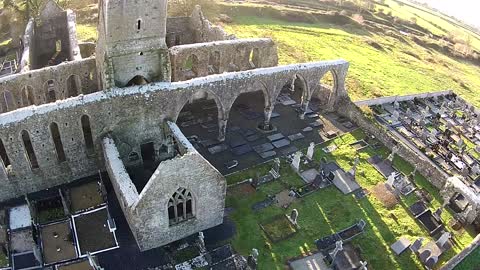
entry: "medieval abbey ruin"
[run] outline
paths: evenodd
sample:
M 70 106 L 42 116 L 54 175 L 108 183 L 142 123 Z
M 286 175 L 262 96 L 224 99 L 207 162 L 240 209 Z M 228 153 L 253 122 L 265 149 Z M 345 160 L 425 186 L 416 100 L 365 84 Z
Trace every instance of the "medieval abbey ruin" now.
M 231 116 L 238 98 L 249 97 L 260 100 L 262 110 L 254 128 L 258 134 L 272 135 L 278 128 L 271 123 L 278 100 L 287 94 L 298 103 L 295 117 L 300 120 L 308 117 L 313 102 L 321 112 L 336 112 L 376 137 L 389 148 L 393 148 L 398 140 L 378 126 L 371 124 L 356 105 L 350 101 L 345 85 L 349 62 L 338 60 L 278 66 L 277 46 L 270 38 L 237 39 L 205 19 L 198 6 L 190 17 L 167 18 L 167 1 L 125 1 L 103 0 L 99 5 L 98 40 L 96 44 L 79 43 L 76 37 L 75 14 L 70 10 L 62 10 L 52 1 L 48 2 L 37 20 L 29 20 L 22 42 L 22 51 L 18 72 L 0 78 L 0 156 L 0 201 L 6 201 L 107 172 L 116 197 L 140 250 L 145 251 L 165 245 L 223 223 L 227 183 L 223 174 L 223 163 L 229 160 L 212 161 L 193 146 L 201 139 L 187 129 L 196 124 L 207 125 L 208 132 L 202 140 L 211 153 L 221 149 L 233 127 Z M 400 143 L 397 154 L 409 162 L 418 165 L 418 172 L 427 177 L 437 188 L 442 189 L 449 176 L 408 146 Z M 478 192 L 473 194 L 465 184 L 456 181 L 450 196 L 466 193 L 470 203 L 465 219 L 470 223 L 478 222 L 480 207 Z M 334 76 L 333 87 L 325 87 L 319 82 L 328 72 Z M 279 150 L 270 156 L 282 155 Z

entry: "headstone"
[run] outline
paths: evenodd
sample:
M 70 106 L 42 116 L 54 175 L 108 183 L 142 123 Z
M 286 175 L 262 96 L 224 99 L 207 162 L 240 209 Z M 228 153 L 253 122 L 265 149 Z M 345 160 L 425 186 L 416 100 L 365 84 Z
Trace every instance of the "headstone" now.
M 200 252 L 201 254 L 206 253 L 206 248 L 204 239 L 204 235 L 203 232 L 199 232 L 198 235 L 198 244 Z
M 357 167 L 359 163 L 359 160 L 360 162 L 358 155 L 355 159 L 354 164 L 350 170 L 349 173 L 351 176 L 355 178 Z
M 308 148 L 307 153 L 307 157 L 309 160 L 313 160 L 313 156 L 314 152 L 315 144 L 314 142 L 311 142 Z
M 296 225 L 297 225 L 298 214 L 298 210 L 297 209 L 293 209 L 290 215 L 290 219 L 293 224 Z
M 427 268 L 429 269 L 433 269 L 436 264 L 438 261 L 438 257 L 436 256 L 430 256 L 425 262 L 425 266 L 429 267 Z
M 292 163 L 292 167 L 297 171 L 299 171 L 300 163 L 300 161 L 302 153 L 299 151 L 297 151 L 294 155 L 294 157 Z
M 426 260 L 430 257 L 432 253 L 430 249 L 426 249 L 421 252 L 420 251 L 419 257 L 422 262 L 426 262 Z
M 480 174 L 480 166 L 477 162 L 472 168 L 472 172 L 475 176 L 476 175 Z
M 421 238 L 416 239 L 412 245 L 411 244 L 410 248 L 414 253 L 418 252 L 418 251 L 421 247 L 423 243 L 424 238 L 420 237 Z
M 393 190 L 394 189 L 395 177 L 395 172 L 391 172 L 393 173 L 388 177 L 386 184 L 389 188 Z
M 457 141 L 457 145 L 459 148 L 463 148 L 464 142 L 464 141 L 465 140 L 461 139 Z
M 396 102 L 395 100 L 394 104 L 394 108 L 397 109 L 400 107 L 400 106 L 397 100 Z
M 396 110 L 395 110 L 392 115 L 392 117 L 395 121 L 399 121 L 398 120 L 400 116 L 399 112 Z
M 365 261 L 360 261 L 360 265 L 358 269 L 361 270 L 368 270 L 367 266 L 367 262 Z
M 406 114 L 409 118 L 410 116 L 411 118 L 412 112 L 410 108 L 407 108 L 406 113 Z
M 452 237 L 450 233 L 448 232 L 444 232 L 436 242 L 437 245 L 442 249 L 444 249 L 445 246 L 451 238 Z
M 274 161 L 273 168 L 272 168 L 278 175 L 280 172 L 280 160 L 279 158 L 275 158 Z
M 388 156 L 387 160 L 390 160 L 388 161 L 393 162 L 394 157 L 395 155 L 398 151 L 398 146 L 394 146 L 390 155 Z
M 252 248 L 251 254 L 248 256 L 247 261 L 247 265 L 253 270 L 257 269 L 257 260 L 259 255 L 258 250 L 254 248 L 253 250 Z

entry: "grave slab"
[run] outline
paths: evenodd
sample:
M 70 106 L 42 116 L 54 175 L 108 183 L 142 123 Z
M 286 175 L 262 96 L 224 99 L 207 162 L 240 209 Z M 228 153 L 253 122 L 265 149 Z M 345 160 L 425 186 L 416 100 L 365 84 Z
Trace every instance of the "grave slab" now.
M 228 145 L 233 148 L 244 145 L 248 142 L 243 138 L 243 137 L 237 134 L 236 134 L 232 136 L 228 139 Z
M 403 252 L 409 247 L 411 243 L 407 238 L 403 237 L 401 237 L 401 238 L 391 245 L 391 249 L 393 250 L 396 255 L 400 255 Z
M 329 270 L 332 268 L 330 268 L 325 264 L 324 260 L 324 256 L 320 253 L 316 253 L 316 254 L 300 259 L 290 262 L 289 263 L 291 269 L 296 270 Z
M 313 128 L 311 127 L 307 127 L 302 130 L 304 132 L 309 132 L 313 131 Z
M 310 169 L 301 173 L 302 179 L 307 183 L 312 183 L 315 179 L 319 173 L 316 169 Z
M 246 144 L 244 144 L 244 145 L 236 147 L 231 150 L 234 155 L 239 156 L 252 152 L 253 150 L 250 145 Z
M 271 119 L 280 117 L 280 114 L 276 112 L 272 112 L 271 117 Z
M 256 134 L 252 134 L 254 135 L 251 135 L 247 137 L 246 136 L 246 140 L 249 142 L 253 142 L 256 141 L 260 139 L 260 135 Z
M 332 182 L 342 193 L 347 194 L 348 194 L 360 188 L 359 184 L 354 181 L 351 176 L 342 170 L 338 170 L 333 172 L 334 176 L 335 176 Z
M 261 153 L 273 150 L 274 148 L 274 146 L 270 143 L 266 143 L 258 145 L 257 145 L 253 147 L 254 151 L 260 154 Z
M 28 207 L 28 205 L 24 204 L 26 205 L 23 205 L 11 208 L 9 212 L 9 219 L 10 229 L 13 230 L 27 227 L 31 226 L 31 216 L 30 211 Z
M 224 151 L 228 149 L 228 146 L 225 144 L 224 143 L 208 148 L 209 153 L 213 155 L 215 155 Z
M 300 140 L 305 138 L 305 136 L 301 133 L 296 133 L 298 134 L 293 134 L 289 136 L 288 137 L 289 140 L 291 141 L 295 141 Z
M 285 136 L 281 133 L 276 133 L 278 134 L 274 134 L 267 137 L 267 139 L 271 142 L 279 140 L 284 138 Z
M 297 152 L 298 150 L 298 148 L 296 146 L 292 145 L 290 145 L 290 146 L 281 150 L 282 155 L 286 155 L 284 156 Z
M 267 152 L 263 152 L 259 154 L 263 159 L 265 159 L 275 156 L 277 154 L 276 151 L 265 151 Z
M 290 141 L 287 139 L 283 139 L 276 141 L 272 142 L 273 146 L 276 148 L 280 148 L 290 145 Z

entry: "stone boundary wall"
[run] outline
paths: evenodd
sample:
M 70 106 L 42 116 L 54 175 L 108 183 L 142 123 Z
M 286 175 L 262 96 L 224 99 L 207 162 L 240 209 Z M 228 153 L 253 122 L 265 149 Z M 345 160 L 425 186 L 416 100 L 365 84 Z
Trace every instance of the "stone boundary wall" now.
M 394 147 L 395 143 L 397 143 L 399 149 L 397 153 L 400 157 L 416 167 L 418 172 L 428 179 L 438 190 L 442 189 L 446 182 L 449 176 L 438 168 L 429 160 L 420 156 L 416 152 L 393 136 L 387 129 L 379 124 L 374 120 L 368 119 L 357 105 L 347 98 L 340 101 L 337 112 L 341 115 L 348 118 L 368 133 L 375 136 L 380 142 L 390 149 Z
M 84 94 L 89 94 L 98 91 L 96 75 L 97 76 L 95 57 L 88 58 L 64 63 L 58 65 L 16 74 L 0 78 L 0 112 L 6 112 L 16 110 L 16 109 L 32 105 L 41 105 L 49 102 L 47 94 L 49 89 L 54 89 L 56 100 L 66 99 L 70 90 L 68 83 L 69 79 L 71 80 L 78 81 L 77 88 L 77 95 Z M 49 80 L 51 84 L 49 87 Z
M 452 258 L 444 265 L 439 269 L 441 270 L 452 270 L 469 255 L 473 252 L 478 248 L 480 248 L 480 234 L 475 237 L 475 238 L 469 246 L 468 246 L 459 253 Z
M 30 106 L 0 115 L 0 139 L 3 143 L 11 165 L 6 168 L 7 176 L 0 174 L 0 201 L 17 197 L 27 193 L 38 191 L 89 176 L 94 172 L 104 169 L 101 140 L 110 133 L 115 139 L 121 157 L 124 163 L 132 152 L 141 153 L 140 144 L 153 142 L 160 147 L 165 138 L 163 123 L 167 120 L 175 122 L 182 109 L 198 92 L 207 91 L 216 102 L 219 113 L 219 129 L 224 130 L 228 122 L 229 111 L 240 94 L 261 90 L 272 107 L 284 85 L 291 84 L 292 79 L 299 78 L 305 83 L 304 88 L 307 97 L 311 97 L 313 91 L 319 87 L 320 80 L 329 70 L 336 74 L 336 87 L 325 109 L 335 108 L 339 99 L 347 96 L 345 88 L 345 79 L 349 63 L 343 60 L 337 60 L 257 69 L 246 71 L 213 75 L 184 82 L 166 83 L 156 83 L 125 88 L 115 88 L 63 100 L 38 106 Z M 51 123 L 57 123 L 66 158 L 64 162 L 58 162 L 56 151 L 49 127 Z M 28 132 L 38 164 L 38 168 L 31 168 L 21 135 L 23 131 Z M 88 118 L 93 147 L 87 148 L 82 118 Z M 87 59 L 81 61 L 95 61 Z
M 432 92 L 417 94 L 401 96 L 394 96 L 384 97 L 366 100 L 359 101 L 353 102 L 358 106 L 368 106 L 384 104 L 396 102 L 396 101 L 399 102 L 412 100 L 416 98 L 420 99 L 424 99 L 439 96 L 445 96 L 453 93 L 453 91 L 451 90 L 448 90 L 444 91 Z
M 276 45 L 271 39 L 262 38 L 264 39 L 243 39 L 191 44 L 176 46 L 170 48 L 170 56 L 172 68 L 172 81 L 182 81 L 190 78 L 189 73 L 194 77 L 202 77 L 213 74 L 220 74 L 225 72 L 242 71 L 258 68 L 272 67 L 278 65 L 278 59 Z M 187 68 L 186 66 L 189 59 L 192 66 Z

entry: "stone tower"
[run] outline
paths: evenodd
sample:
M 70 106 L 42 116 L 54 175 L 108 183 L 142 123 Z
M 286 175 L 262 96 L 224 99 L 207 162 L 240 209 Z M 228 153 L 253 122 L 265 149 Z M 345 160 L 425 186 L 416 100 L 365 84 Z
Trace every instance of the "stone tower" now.
M 167 0 L 100 0 L 99 7 L 98 40 L 96 50 L 96 56 L 99 84 L 100 89 L 107 89 L 113 87 L 122 87 L 160 81 L 170 81 L 170 62 L 168 50 L 165 39 L 166 35 L 167 9 Z

